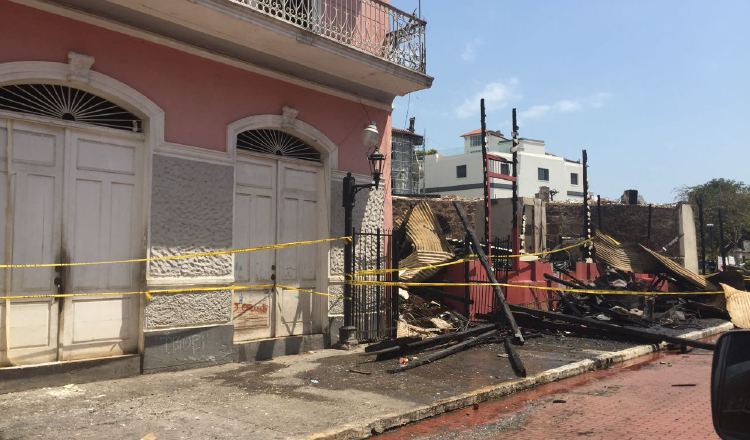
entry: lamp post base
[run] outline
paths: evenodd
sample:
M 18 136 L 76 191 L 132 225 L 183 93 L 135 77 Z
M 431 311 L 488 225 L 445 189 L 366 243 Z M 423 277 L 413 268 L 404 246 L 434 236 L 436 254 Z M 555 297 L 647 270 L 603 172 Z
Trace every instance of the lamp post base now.
M 358 342 L 356 338 L 356 327 L 352 326 L 344 326 L 339 329 L 339 340 L 336 346 L 336 348 L 345 350 L 349 350 L 357 346 Z

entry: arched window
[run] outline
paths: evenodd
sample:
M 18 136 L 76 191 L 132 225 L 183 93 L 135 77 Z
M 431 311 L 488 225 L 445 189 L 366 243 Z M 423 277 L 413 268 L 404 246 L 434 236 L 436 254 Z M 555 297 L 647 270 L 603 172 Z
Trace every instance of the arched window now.
M 127 110 L 105 99 L 82 90 L 62 85 L 42 84 L 19 84 L 17 85 L 8 85 L 0 87 L 0 110 L 5 110 L 63 120 L 72 121 L 133 132 L 143 132 L 142 120 Z
M 282 131 L 273 129 L 255 129 L 242 132 L 237 136 L 237 148 L 254 152 L 310 161 L 322 162 L 320 152 L 302 140 L 294 136 Z

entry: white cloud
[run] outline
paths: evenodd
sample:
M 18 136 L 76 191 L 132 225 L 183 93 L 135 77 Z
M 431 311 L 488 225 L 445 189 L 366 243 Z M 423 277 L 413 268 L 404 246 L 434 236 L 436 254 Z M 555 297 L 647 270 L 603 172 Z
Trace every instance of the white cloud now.
M 560 100 L 550 104 L 535 105 L 521 111 L 518 115 L 524 120 L 539 119 L 551 113 L 568 113 L 575 112 L 591 108 L 600 108 L 604 106 L 606 101 L 611 97 L 610 93 L 600 92 L 585 98 Z
M 572 112 L 580 110 L 582 106 L 580 102 L 572 100 L 562 100 L 555 103 L 554 106 L 556 110 L 563 113 Z
M 592 108 L 599 108 L 603 107 L 606 101 L 610 99 L 612 95 L 606 92 L 600 92 L 593 95 L 589 98 L 589 103 Z
M 542 117 L 552 110 L 552 106 L 548 105 L 535 105 L 525 110 L 521 111 L 519 116 L 523 119 L 537 119 Z
M 464 61 L 473 61 L 476 57 L 477 48 L 482 45 L 482 40 L 479 38 L 475 38 L 469 41 L 465 44 L 462 54 L 461 52 L 461 59 Z
M 464 101 L 462 104 L 455 108 L 454 112 L 458 118 L 463 119 L 473 116 L 478 116 L 480 99 L 484 98 L 486 110 L 491 111 L 497 110 L 505 108 L 511 103 L 520 100 L 522 96 L 518 89 L 518 79 L 512 78 L 506 82 L 493 82 L 486 85 L 483 89 Z

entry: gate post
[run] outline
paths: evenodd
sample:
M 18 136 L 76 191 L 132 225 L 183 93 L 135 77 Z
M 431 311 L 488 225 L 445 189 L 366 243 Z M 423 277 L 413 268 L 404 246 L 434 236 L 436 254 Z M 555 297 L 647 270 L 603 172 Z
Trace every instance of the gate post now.
M 392 288 L 391 299 L 390 335 L 394 340 L 397 336 L 398 325 L 400 310 L 400 300 L 399 287 L 394 284 Z M 400 240 L 400 236 L 395 230 L 391 232 L 391 263 L 392 269 L 391 281 L 397 283 L 399 282 Z

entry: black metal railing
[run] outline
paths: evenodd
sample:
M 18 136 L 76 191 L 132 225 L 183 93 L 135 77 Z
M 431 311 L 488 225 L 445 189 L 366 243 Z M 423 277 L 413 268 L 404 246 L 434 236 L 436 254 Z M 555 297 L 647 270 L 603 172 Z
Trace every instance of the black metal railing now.
M 372 285 L 353 285 L 352 289 L 353 299 L 353 320 L 357 331 L 355 336 L 359 342 L 371 342 L 395 337 L 399 312 L 399 301 L 398 288 L 394 286 Z M 394 243 L 392 231 L 379 228 L 373 231 L 354 232 L 352 246 L 353 268 L 355 275 L 358 271 L 390 269 L 386 272 L 369 275 L 364 279 L 376 281 L 398 281 L 398 250 Z

